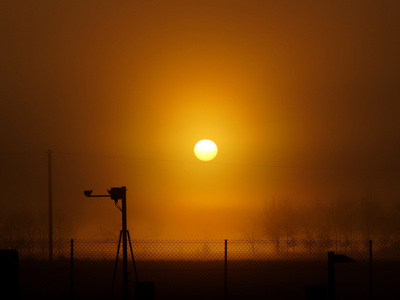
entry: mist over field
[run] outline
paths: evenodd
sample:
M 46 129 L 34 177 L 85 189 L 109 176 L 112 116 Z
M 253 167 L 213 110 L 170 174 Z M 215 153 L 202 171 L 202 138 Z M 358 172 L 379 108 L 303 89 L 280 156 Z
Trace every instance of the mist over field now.
M 145 160 L 80 154 L 54 153 L 52 157 L 53 161 L 53 225 L 55 238 L 86 238 L 117 239 L 121 228 L 121 214 L 110 198 L 85 198 L 83 190 L 93 189 L 95 194 L 106 194 L 109 187 L 127 185 L 128 227 L 134 239 L 331 239 L 335 240 L 352 239 L 397 239 L 399 230 L 397 216 L 400 208 L 397 172 L 330 169 L 304 169 L 211 163 L 207 165 L 195 162 Z M 48 238 L 48 203 L 47 152 L 39 153 L 2 156 L 3 166 L 9 166 L 4 184 L 0 228 L 1 238 Z

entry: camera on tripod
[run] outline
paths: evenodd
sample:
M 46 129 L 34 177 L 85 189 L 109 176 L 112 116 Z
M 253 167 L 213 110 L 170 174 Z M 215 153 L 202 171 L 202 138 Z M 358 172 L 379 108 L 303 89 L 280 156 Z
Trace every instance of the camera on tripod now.
M 123 257 L 123 285 L 124 299 L 128 299 L 128 282 L 127 251 L 127 245 L 129 240 L 129 243 L 131 254 L 133 266 L 135 274 L 136 282 L 138 282 L 138 278 L 137 273 L 129 232 L 127 229 L 127 224 L 126 201 L 126 192 L 127 190 L 125 186 L 120 187 L 113 187 L 107 190 L 109 195 L 92 195 L 92 190 L 85 190 L 83 194 L 87 197 L 105 197 L 110 198 L 115 201 L 115 205 L 122 213 L 122 229 L 120 233 L 117 251 L 117 257 L 115 263 L 113 278 L 111 294 L 112 296 L 113 292 L 114 286 L 120 247 L 122 239 Z M 118 200 L 122 200 L 122 208 L 118 204 Z

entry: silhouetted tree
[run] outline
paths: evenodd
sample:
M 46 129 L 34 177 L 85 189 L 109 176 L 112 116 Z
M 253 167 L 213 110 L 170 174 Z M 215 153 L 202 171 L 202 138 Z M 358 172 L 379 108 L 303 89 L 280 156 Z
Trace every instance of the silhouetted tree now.
M 244 239 L 250 243 L 252 253 L 254 254 L 256 253 L 256 249 L 255 245 L 256 241 L 261 239 L 265 236 L 262 232 L 261 230 L 260 221 L 256 219 L 257 220 L 252 220 L 250 224 L 244 229 L 242 230 L 244 238 Z
M 279 208 L 279 204 L 277 202 L 275 198 L 274 198 L 267 202 L 266 203 L 264 213 L 265 213 L 264 226 L 263 230 L 264 230 L 266 236 L 270 238 L 275 241 L 276 241 L 276 250 L 279 251 L 280 247 L 279 243 L 281 236 L 282 232 L 281 221 L 282 216 Z

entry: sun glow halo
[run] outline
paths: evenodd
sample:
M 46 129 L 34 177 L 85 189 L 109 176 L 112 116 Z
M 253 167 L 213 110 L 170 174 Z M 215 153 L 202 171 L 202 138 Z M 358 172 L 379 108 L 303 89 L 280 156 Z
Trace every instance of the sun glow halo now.
M 194 152 L 196 156 L 199 160 L 205 161 L 209 161 L 215 158 L 216 154 L 217 156 L 218 149 L 216 145 L 213 141 L 207 139 L 203 139 L 196 143 L 195 147 L 194 148 Z

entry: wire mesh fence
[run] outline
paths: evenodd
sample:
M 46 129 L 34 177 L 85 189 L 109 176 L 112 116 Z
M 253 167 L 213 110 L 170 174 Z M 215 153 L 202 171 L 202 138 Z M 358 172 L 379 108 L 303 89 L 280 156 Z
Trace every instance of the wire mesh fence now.
M 336 264 L 336 299 L 400 299 L 400 289 L 397 285 L 397 280 L 400 276 L 400 241 L 358 241 L 352 240 L 340 241 L 292 240 L 132 240 L 132 247 L 135 263 L 134 265 L 129 252 L 129 264 L 130 294 L 134 295 L 134 281 L 155 281 L 156 299 L 305 299 L 305 285 L 327 285 L 327 251 L 344 254 L 354 259 L 356 264 Z M 0 249 L 15 249 L 19 251 L 20 285 L 21 298 L 96 299 L 122 299 L 122 253 L 117 260 L 118 240 L 86 240 L 53 240 L 53 261 L 49 262 L 49 244 L 47 240 L 0 240 Z M 117 266 L 114 289 L 111 295 L 112 281 L 116 262 Z

